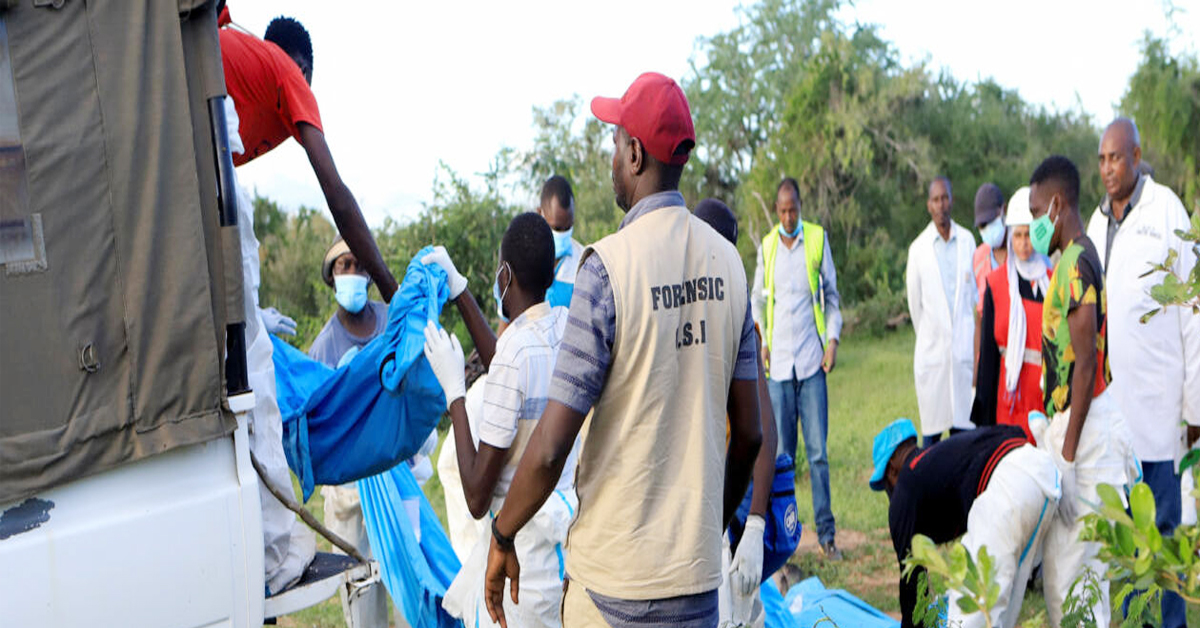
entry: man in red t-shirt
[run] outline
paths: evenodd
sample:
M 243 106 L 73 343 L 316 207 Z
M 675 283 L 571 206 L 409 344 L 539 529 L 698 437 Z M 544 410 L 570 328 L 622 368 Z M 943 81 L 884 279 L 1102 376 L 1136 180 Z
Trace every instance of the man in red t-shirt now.
M 296 20 L 278 17 L 267 29 L 265 41 L 230 26 L 219 32 L 228 97 L 224 102 L 230 143 L 236 165 L 247 163 L 293 136 L 305 148 L 340 234 L 363 268 L 371 275 L 385 300 L 390 300 L 398 285 L 383 261 L 353 196 L 340 178 L 324 137 L 316 101 L 309 87 L 313 54 L 308 34 Z M 288 333 L 272 327 L 271 319 L 258 307 L 259 247 L 253 232 L 253 208 L 245 189 L 238 186 L 239 237 L 243 261 L 248 383 L 256 393 L 250 433 L 250 450 L 263 469 L 263 482 L 290 489 L 289 471 L 282 445 L 282 418 L 277 404 L 270 333 Z M 299 580 L 315 554 L 315 538 L 268 490 L 260 491 L 264 556 L 264 580 L 269 594 L 280 592 Z M 221 11 L 220 24 L 229 25 L 228 11 Z
M 291 18 L 281 17 L 271 21 L 263 40 L 230 26 L 229 12 L 226 8 L 221 14 L 220 42 L 227 90 L 240 120 L 238 131 L 245 151 L 234 155 L 234 163 L 239 166 L 265 154 L 291 136 L 304 147 L 340 234 L 378 287 L 384 300 L 389 302 L 397 287 L 396 281 L 385 264 L 354 198 L 338 173 L 324 135 L 316 100 L 310 88 L 313 59 L 311 41 L 307 32 L 299 22 Z

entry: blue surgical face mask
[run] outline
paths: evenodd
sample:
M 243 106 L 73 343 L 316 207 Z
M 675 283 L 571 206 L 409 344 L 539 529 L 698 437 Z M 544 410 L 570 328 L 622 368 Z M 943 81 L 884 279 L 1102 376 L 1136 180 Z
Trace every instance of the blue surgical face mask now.
M 994 220 L 980 228 L 980 233 L 983 240 L 990 248 L 997 249 L 1004 246 L 1006 232 L 1003 217 L 998 217 Z
M 352 314 L 356 314 L 362 310 L 367 302 L 369 278 L 356 274 L 334 275 L 335 298 L 340 306 Z
M 555 260 L 559 259 L 569 254 L 572 249 L 572 244 L 571 240 L 573 233 L 573 226 L 563 231 L 552 230 L 555 252 Z
M 778 228 L 779 233 L 788 238 L 796 238 L 800 233 L 802 225 L 798 219 L 796 226 L 790 233 L 785 230 L 781 222 Z

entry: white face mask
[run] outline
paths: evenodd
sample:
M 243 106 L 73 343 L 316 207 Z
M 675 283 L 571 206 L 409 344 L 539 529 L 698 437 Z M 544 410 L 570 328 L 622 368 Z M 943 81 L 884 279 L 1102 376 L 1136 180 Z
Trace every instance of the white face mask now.
M 999 216 L 991 222 L 985 225 L 980 229 L 980 233 L 983 240 L 990 248 L 995 249 L 1004 246 L 1006 231 L 1003 216 Z
M 505 310 L 504 303 L 504 299 L 512 282 L 512 275 L 511 268 L 506 262 L 502 262 L 499 269 L 497 270 L 493 284 L 493 295 L 496 301 L 498 313 L 502 321 L 506 323 L 511 322 Z M 499 285 L 500 275 L 507 266 L 509 270 L 509 280 L 502 290 Z

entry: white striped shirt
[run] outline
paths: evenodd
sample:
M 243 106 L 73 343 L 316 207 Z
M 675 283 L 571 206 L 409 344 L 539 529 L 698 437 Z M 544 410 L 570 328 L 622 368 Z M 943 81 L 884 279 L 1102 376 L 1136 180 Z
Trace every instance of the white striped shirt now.
M 483 410 L 478 429 L 479 440 L 496 448 L 508 448 L 508 457 L 494 490 L 494 497 L 504 497 L 507 493 L 517 466 L 532 433 L 546 406 L 556 358 L 568 318 L 567 307 L 552 308 L 544 301 L 527 310 L 514 320 L 497 341 L 496 351 L 490 366 L 484 393 Z M 558 489 L 570 488 L 574 479 L 575 453 L 573 449 L 560 477 Z

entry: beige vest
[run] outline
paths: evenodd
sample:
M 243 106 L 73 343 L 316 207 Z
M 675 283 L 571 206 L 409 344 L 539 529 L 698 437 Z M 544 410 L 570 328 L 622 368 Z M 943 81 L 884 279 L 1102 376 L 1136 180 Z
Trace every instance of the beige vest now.
M 567 571 L 571 578 L 595 593 L 625 599 L 658 599 L 715 590 L 720 584 L 722 518 L 726 437 L 726 405 L 747 306 L 745 271 L 733 245 L 682 206 L 653 211 L 590 247 L 583 255 L 599 254 L 608 274 L 614 296 L 616 328 L 610 370 L 602 393 L 583 427 L 583 442 L 577 473 L 578 513 L 567 538 Z

